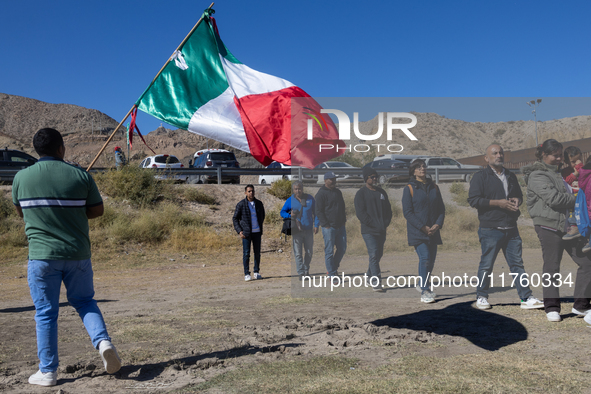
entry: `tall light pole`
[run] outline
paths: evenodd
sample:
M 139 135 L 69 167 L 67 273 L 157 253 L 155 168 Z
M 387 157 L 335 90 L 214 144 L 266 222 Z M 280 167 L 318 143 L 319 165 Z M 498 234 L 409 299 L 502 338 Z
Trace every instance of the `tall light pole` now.
M 535 134 L 536 147 L 538 146 L 538 142 L 537 125 L 537 119 L 536 108 L 542 101 L 542 99 L 536 99 L 538 100 L 533 100 L 526 102 L 528 106 L 533 107 L 532 114 L 534 114 Z

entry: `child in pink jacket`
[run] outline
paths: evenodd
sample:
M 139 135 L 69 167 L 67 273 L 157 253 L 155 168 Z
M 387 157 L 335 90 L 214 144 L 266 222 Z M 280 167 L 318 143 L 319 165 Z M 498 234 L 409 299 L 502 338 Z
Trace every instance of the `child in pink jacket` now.
M 561 171 L 561 175 L 566 183 L 572 188 L 573 194 L 576 195 L 579 189 L 579 183 L 578 181 L 580 170 L 583 166 L 582 157 L 582 153 L 580 149 L 574 146 L 569 146 L 564 151 L 564 160 L 565 166 Z M 569 240 L 577 238 L 581 236 L 578 229 L 574 215 L 574 210 L 570 210 L 570 214 L 568 220 L 570 226 L 567 233 L 563 236 L 563 240 Z
M 585 165 L 580 168 L 579 173 L 578 181 L 579 189 L 584 191 L 586 199 L 589 217 L 591 217 L 591 155 L 586 161 Z M 588 242 L 582 250 L 585 253 L 591 251 L 591 244 Z

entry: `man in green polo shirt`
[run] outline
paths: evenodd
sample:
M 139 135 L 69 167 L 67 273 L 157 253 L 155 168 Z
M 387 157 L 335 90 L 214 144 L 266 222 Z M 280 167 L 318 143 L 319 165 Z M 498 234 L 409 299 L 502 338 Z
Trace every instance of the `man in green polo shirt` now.
M 66 288 L 68 302 L 77 310 L 92 341 L 93 346 L 98 349 L 107 372 L 113 374 L 121 368 L 121 361 L 115 348 L 111 343 L 101 312 L 94 299 L 93 276 L 91 260 L 88 220 L 102 215 L 104 210 L 102 199 L 93 178 L 86 172 L 64 162 L 65 148 L 61 134 L 57 130 L 45 128 L 38 131 L 33 138 L 33 145 L 40 158 L 36 164 L 18 172 L 14 178 L 12 190 L 13 202 L 19 215 L 24 218 L 26 234 L 29 242 L 28 283 L 36 311 L 35 315 L 39 364 L 39 371 L 29 378 L 29 383 L 45 386 L 57 385 L 58 351 L 57 321 L 59 312 L 59 296 L 62 280 Z

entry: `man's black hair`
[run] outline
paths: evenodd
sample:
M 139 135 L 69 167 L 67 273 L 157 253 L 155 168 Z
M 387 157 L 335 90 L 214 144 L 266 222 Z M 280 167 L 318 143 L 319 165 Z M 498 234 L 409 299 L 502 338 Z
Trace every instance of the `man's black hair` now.
M 64 145 L 62 135 L 56 130 L 52 128 L 43 128 L 36 132 L 33 139 L 33 145 L 35 150 L 39 156 L 50 156 L 57 157 L 59 148 Z
M 252 188 L 253 190 L 255 189 L 253 185 L 251 184 L 249 184 L 245 186 L 245 192 L 246 192 L 248 188 Z

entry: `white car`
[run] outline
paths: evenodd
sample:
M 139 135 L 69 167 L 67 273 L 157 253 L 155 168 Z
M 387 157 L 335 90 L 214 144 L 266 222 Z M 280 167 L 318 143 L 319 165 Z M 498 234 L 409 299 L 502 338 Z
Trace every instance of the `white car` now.
M 150 156 L 145 158 L 140 164 L 140 168 L 161 169 L 185 168 L 184 166 L 176 156 L 172 155 L 160 154 L 161 155 Z M 186 175 L 172 174 L 167 175 L 156 175 L 155 178 L 160 180 L 170 178 L 176 180 L 174 181 L 186 182 L 187 177 Z
M 276 175 L 266 174 L 264 175 L 259 175 L 259 184 L 270 184 L 273 182 L 283 179 L 292 180 L 292 174 L 280 175 Z M 293 167 L 277 162 L 273 162 L 265 168 L 269 169 L 290 169 Z

